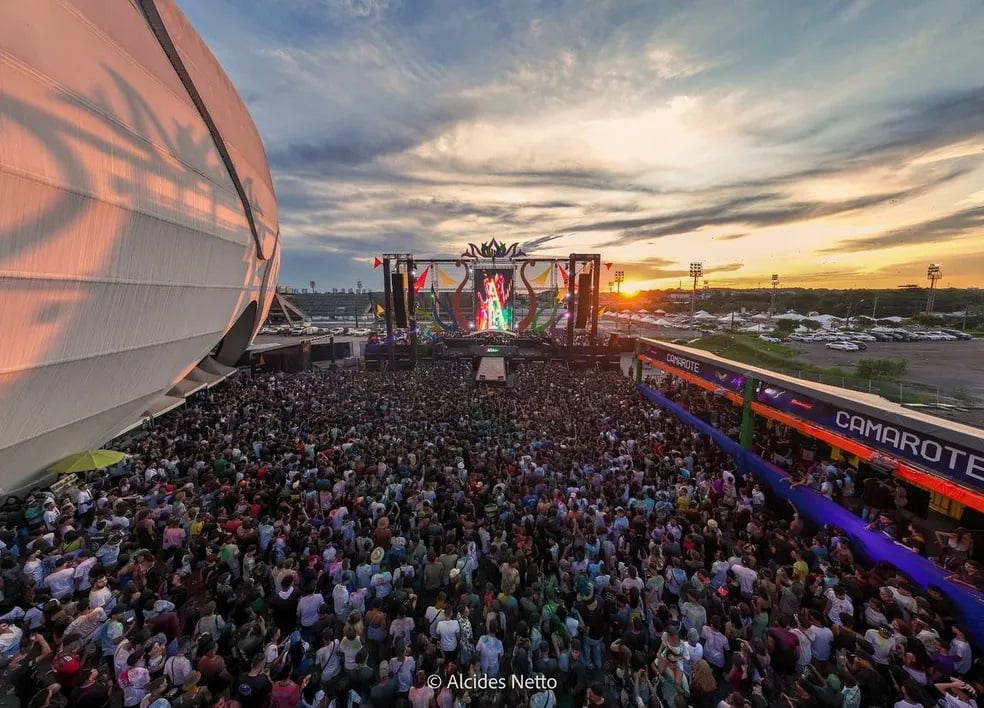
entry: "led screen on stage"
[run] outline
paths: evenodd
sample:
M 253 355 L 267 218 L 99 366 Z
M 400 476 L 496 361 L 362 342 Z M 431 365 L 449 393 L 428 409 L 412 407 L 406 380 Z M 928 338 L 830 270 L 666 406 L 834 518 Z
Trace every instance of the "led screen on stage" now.
M 476 331 L 495 330 L 510 330 L 513 326 L 513 269 L 494 269 L 476 268 L 474 272 L 475 298 L 474 307 Z

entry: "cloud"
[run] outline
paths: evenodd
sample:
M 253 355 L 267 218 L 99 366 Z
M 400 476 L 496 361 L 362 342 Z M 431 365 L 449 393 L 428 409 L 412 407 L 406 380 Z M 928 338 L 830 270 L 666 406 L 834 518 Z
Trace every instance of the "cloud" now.
M 563 238 L 565 234 L 553 234 L 551 235 L 543 236 L 521 243 L 521 250 L 529 254 L 535 254 L 536 250 L 556 240 Z
M 841 241 L 822 251 L 826 253 L 852 253 L 932 243 L 937 244 L 951 240 L 964 238 L 976 232 L 984 236 L 984 207 L 980 207 L 954 212 L 945 216 L 916 223 L 907 226 L 886 231 L 877 235 Z
M 876 13 L 873 0 L 840 0 L 794 8 L 783 3 L 724 9 L 709 3 L 625 2 L 621 0 L 425 0 L 178 0 L 243 94 L 266 145 L 280 205 L 285 250 L 282 282 L 373 280 L 365 254 L 400 249 L 426 254 L 455 253 L 464 243 L 493 237 L 534 249 L 597 251 L 653 280 L 685 278 L 690 254 L 697 245 L 719 262 L 719 279 L 734 272 L 736 281 L 777 270 L 806 278 L 811 267 L 853 278 L 853 269 L 871 273 L 886 247 L 902 262 L 914 262 L 936 245 L 973 234 L 984 171 L 984 95 L 977 58 L 984 11 L 976 0 Z M 648 241 L 658 239 L 662 260 L 645 259 Z M 964 238 L 967 250 L 984 253 L 984 246 Z

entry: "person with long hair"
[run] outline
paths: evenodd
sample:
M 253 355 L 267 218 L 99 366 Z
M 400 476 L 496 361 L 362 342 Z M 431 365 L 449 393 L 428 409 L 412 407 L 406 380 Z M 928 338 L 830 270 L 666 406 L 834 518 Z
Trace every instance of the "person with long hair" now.
M 700 659 L 694 664 L 690 681 L 690 700 L 694 708 L 712 708 L 718 686 L 711 667 L 706 660 Z

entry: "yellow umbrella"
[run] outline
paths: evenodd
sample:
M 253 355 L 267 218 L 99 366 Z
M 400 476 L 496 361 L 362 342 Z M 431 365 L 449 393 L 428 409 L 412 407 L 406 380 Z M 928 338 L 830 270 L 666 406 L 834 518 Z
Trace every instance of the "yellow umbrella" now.
M 126 458 L 125 453 L 111 450 L 93 450 L 71 455 L 49 467 L 47 471 L 59 474 L 66 474 L 84 472 L 102 469 L 112 466 Z

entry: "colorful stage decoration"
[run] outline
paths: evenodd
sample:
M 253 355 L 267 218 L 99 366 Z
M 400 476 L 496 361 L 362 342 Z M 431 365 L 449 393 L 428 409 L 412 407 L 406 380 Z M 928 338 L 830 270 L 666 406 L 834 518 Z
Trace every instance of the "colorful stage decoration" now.
M 436 274 L 438 282 L 438 286 L 442 288 L 454 286 L 457 282 L 457 280 L 443 271 L 436 263 L 434 266 L 434 271 Z
M 374 257 L 373 266 L 374 269 L 380 267 L 383 263 L 383 261 L 378 257 Z
M 466 261 L 460 260 L 456 260 L 456 266 L 464 269 L 464 275 L 454 291 L 452 298 L 452 312 L 456 323 L 459 330 L 466 332 L 469 330 L 468 324 L 464 317 L 461 307 L 461 298 L 462 292 L 468 283 L 471 275 L 469 265 Z
M 447 323 L 442 319 L 440 310 L 439 293 L 437 292 L 435 284 L 432 282 L 431 288 L 432 302 L 432 308 L 431 312 L 434 322 L 444 331 L 452 331 L 456 329 Z
M 534 278 L 532 281 L 535 285 L 542 287 L 547 285 L 553 270 L 553 266 L 551 265 L 542 273 Z
M 475 329 L 478 331 L 511 329 L 513 317 L 512 303 L 513 285 L 513 273 L 511 269 L 490 269 L 476 268 L 474 272 L 475 290 Z
M 499 242 L 495 239 L 478 245 L 469 242 L 467 251 L 461 254 L 460 258 L 465 259 L 498 259 L 521 258 L 526 256 L 525 252 L 521 250 L 519 242 L 508 245 Z
M 426 284 L 427 277 L 431 269 L 431 265 L 428 265 L 419 275 L 416 279 L 414 285 L 414 293 L 417 294 L 423 289 Z
M 537 293 L 526 276 L 526 268 L 535 266 L 535 261 L 528 261 L 523 263 L 520 269 L 520 278 L 527 290 L 529 301 L 529 310 L 527 315 L 517 326 L 517 331 L 524 332 L 535 322 L 538 306 Z M 549 267 L 545 274 L 549 274 L 550 270 Z
M 536 322 L 529 328 L 536 333 L 541 333 L 551 328 L 556 321 L 561 300 L 564 298 L 553 298 L 553 306 L 549 314 L 545 320 L 541 322 Z

